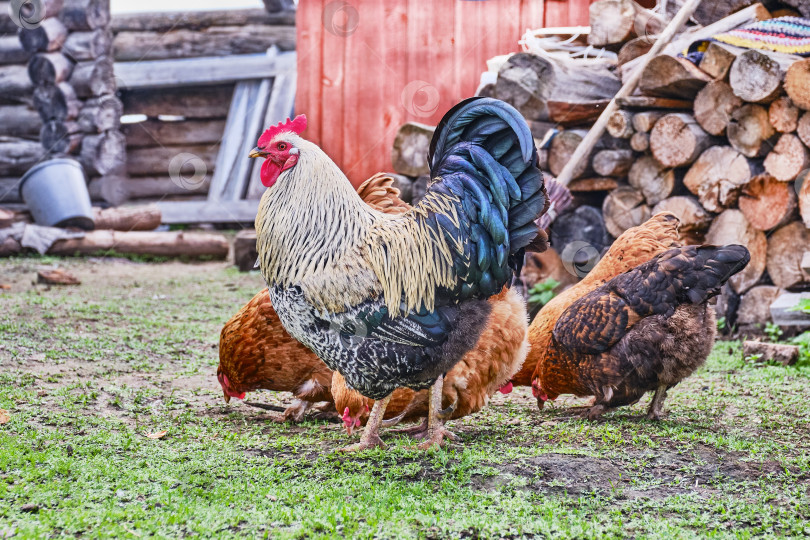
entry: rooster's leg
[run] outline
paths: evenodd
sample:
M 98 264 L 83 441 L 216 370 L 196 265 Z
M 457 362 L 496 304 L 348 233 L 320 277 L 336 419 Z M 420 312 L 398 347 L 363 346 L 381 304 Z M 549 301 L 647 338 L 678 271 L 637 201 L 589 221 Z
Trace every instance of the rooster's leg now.
M 379 432 L 386 408 L 391 398 L 390 394 L 383 399 L 375 401 L 371 411 L 359 443 L 342 448 L 341 451 L 346 452 L 358 451 L 378 447 L 384 448 L 385 446 L 379 436 Z
M 420 449 L 424 450 L 443 445 L 445 436 L 451 440 L 455 440 L 455 435 L 444 427 L 444 421 L 441 416 L 441 411 L 444 377 L 440 376 L 434 383 L 430 390 L 430 396 L 428 412 L 428 426 L 426 440 L 419 445 Z
M 658 387 L 650 404 L 648 410 L 647 418 L 651 420 L 661 420 L 663 404 L 667 394 L 667 385 L 662 385 Z

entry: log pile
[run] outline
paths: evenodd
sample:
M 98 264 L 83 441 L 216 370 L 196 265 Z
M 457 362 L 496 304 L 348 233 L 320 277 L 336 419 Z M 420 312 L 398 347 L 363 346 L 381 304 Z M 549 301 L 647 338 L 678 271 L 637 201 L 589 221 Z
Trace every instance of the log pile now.
M 28 144 L 39 143 L 35 162 L 48 157 L 70 156 L 80 161 L 89 177 L 99 177 L 112 171 L 124 161 L 123 137 L 118 128 L 123 107 L 115 92 L 111 61 L 108 55 L 110 44 L 109 24 L 110 18 L 109 3 L 104 0 L 42 0 L 44 19 L 29 28 L 18 28 L 15 37 L 22 53 L 19 57 L 27 59 L 27 67 L 18 74 L 10 73 L 12 77 L 28 78 L 27 87 L 22 99 L 28 109 L 18 106 L 3 131 L 15 130 L 19 133 L 3 133 L 25 138 Z M 18 177 L 34 163 L 20 162 L 18 166 L 2 171 Z M 18 195 L 14 189 L 3 201 L 17 201 Z M 29 115 L 30 119 L 24 122 L 23 115 Z
M 229 11 L 148 13 L 110 15 L 109 0 L 42 0 L 44 18 L 30 29 L 20 29 L 8 15 L 9 2 L 0 1 L 0 202 L 20 203 L 18 189 L 6 189 L 19 183 L 19 177 L 42 157 L 69 155 L 79 160 L 87 171 L 92 199 L 118 204 L 128 199 L 198 198 L 207 194 L 234 89 L 234 83 L 205 86 L 178 83 L 174 88 L 124 90 L 114 76 L 114 63 L 147 60 L 166 60 L 264 53 L 274 45 L 283 51 L 295 48 L 295 10 L 286 9 L 272 13 L 262 8 Z M 195 157 L 183 160 L 172 178 L 172 159 L 189 153 Z M 207 171 L 199 178 L 193 173 L 201 167 Z
M 28 76 L 26 67 L 31 55 L 23 46 L 18 37 L 19 28 L 12 20 L 9 13 L 10 3 L 0 1 L 0 204 L 19 201 L 19 194 L 18 190 L 19 176 L 38 161 L 44 153 L 38 141 L 43 124 L 34 106 L 32 96 L 33 86 Z
M 801 257 L 810 245 L 810 157 L 810 59 L 762 50 L 746 50 L 710 41 L 702 55 L 679 56 L 692 43 L 771 16 L 762 4 L 738 2 L 703 2 L 703 6 L 722 4 L 718 9 L 699 9 L 693 19 L 704 26 L 689 26 L 644 67 L 635 94 L 617 101 L 621 108 L 609 118 L 606 134 L 598 141 L 589 158 L 578 163 L 569 187 L 574 194 L 577 228 L 608 232 L 613 238 L 659 211 L 671 211 L 680 217 L 684 243 L 740 243 L 751 251 L 751 263 L 729 282 L 731 291 L 745 308 L 744 323 L 766 323 L 768 312 L 754 306 L 773 299 L 780 291 L 810 288 L 810 274 L 801 267 Z M 590 86 L 581 82 L 583 74 L 605 87 L 586 62 L 566 59 L 568 68 L 548 68 L 549 57 L 524 51 L 501 62 L 496 82 L 479 91 L 509 101 L 529 120 L 538 145 L 544 134 L 534 132 L 545 121 L 557 122 L 541 153 L 541 162 L 552 175 L 559 174 L 586 133 L 610 96 L 586 96 Z M 667 15 L 649 12 L 631 0 L 597 0 L 591 4 L 591 30 L 587 43 L 618 51 L 615 68 L 608 70 L 598 63 L 599 69 L 627 80 L 667 20 Z M 577 96 L 581 103 L 591 103 L 591 113 L 579 106 L 573 122 L 551 116 L 551 102 L 559 95 Z M 565 262 L 569 231 L 565 214 L 552 225 L 552 243 Z M 766 2 L 768 9 L 780 9 L 780 15 L 800 15 L 775 0 Z

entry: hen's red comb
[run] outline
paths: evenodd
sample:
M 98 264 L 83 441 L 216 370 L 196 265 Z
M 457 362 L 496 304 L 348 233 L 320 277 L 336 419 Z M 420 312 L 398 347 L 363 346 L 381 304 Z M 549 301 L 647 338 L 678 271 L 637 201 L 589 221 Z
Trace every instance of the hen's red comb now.
M 276 126 L 272 126 L 265 131 L 258 140 L 258 147 L 262 148 L 274 138 L 278 134 L 286 131 L 290 131 L 300 135 L 307 127 L 307 120 L 305 115 L 302 114 L 297 116 L 293 120 L 287 119 L 285 123 L 280 123 Z

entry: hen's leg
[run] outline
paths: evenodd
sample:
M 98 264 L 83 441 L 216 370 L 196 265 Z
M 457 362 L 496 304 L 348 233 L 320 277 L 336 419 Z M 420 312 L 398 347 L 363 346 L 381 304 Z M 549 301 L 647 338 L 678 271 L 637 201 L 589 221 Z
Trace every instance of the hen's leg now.
M 386 448 L 379 436 L 379 430 L 384 416 L 385 410 L 391 398 L 390 394 L 383 399 L 375 401 L 359 443 L 342 448 L 340 451 L 347 452 L 358 451 L 377 447 Z
M 651 420 L 660 420 L 663 415 L 662 410 L 664 401 L 667 394 L 667 385 L 660 385 L 657 389 L 651 402 L 648 409 L 647 418 Z
M 419 445 L 420 449 L 424 450 L 443 445 L 445 436 L 452 440 L 456 438 L 454 434 L 445 428 L 444 421 L 441 409 L 444 377 L 440 376 L 434 383 L 430 390 L 430 398 L 428 410 L 428 423 L 427 436 L 424 442 Z
M 590 420 L 595 420 L 601 417 L 604 413 L 609 411 L 610 407 L 603 403 L 597 403 L 592 406 L 586 409 L 581 413 L 581 417 Z
M 292 422 L 297 423 L 302 421 L 306 413 L 313 405 L 311 402 L 303 400 L 295 399 L 292 405 L 286 409 L 283 416 L 283 420 L 286 422 Z

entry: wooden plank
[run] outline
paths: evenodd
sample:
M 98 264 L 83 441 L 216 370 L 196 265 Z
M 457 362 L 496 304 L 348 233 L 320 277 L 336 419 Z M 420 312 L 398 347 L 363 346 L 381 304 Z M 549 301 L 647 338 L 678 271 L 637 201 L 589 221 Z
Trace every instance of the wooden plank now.
M 221 201 L 187 202 L 183 201 L 173 202 L 157 202 L 162 214 L 162 222 L 166 224 L 221 223 L 252 223 L 255 219 L 258 210 L 259 200 L 240 200 L 236 201 Z
M 208 197 L 212 201 L 217 201 L 225 199 L 227 184 L 231 171 L 235 166 L 239 154 L 250 150 L 243 146 L 243 134 L 246 128 L 248 105 L 250 101 L 250 96 L 256 94 L 261 81 L 252 80 L 237 83 L 231 103 L 219 152 L 216 159 L 215 168 Z
M 303 136 L 322 147 L 356 186 L 375 172 L 391 170 L 390 149 L 398 128 L 409 120 L 434 125 L 451 106 L 474 94 L 487 59 L 497 55 L 519 51 L 519 38 L 526 29 L 547 26 L 543 19 L 549 10 L 556 10 L 556 26 L 571 26 L 570 16 L 580 17 L 587 13 L 588 0 L 544 1 L 534 0 L 505 0 L 498 2 L 444 2 L 438 5 L 414 0 L 354 0 L 349 3 L 359 13 L 359 25 L 347 35 L 335 36 L 323 20 L 325 9 L 331 0 L 299 1 L 297 15 L 298 87 L 295 112 L 308 114 L 308 128 Z M 439 96 L 435 111 L 429 116 L 414 116 L 403 103 L 403 95 L 411 82 L 429 83 Z M 424 105 L 428 96 L 424 92 L 417 95 L 417 104 Z M 436 17 L 437 5 L 443 16 Z
M 122 125 L 121 130 L 126 137 L 127 147 L 139 147 L 161 145 L 191 145 L 211 143 L 216 143 L 220 141 L 224 132 L 226 120 L 222 119 L 196 119 L 176 121 L 164 121 L 157 119 L 148 119 L 147 121 Z
M 126 167 L 127 173 L 131 176 L 150 176 L 170 174 L 170 167 L 176 157 L 181 154 L 192 154 L 204 164 L 206 169 L 206 175 L 210 175 L 217 153 L 217 145 L 203 145 L 163 146 L 133 148 L 127 149 L 126 156 L 127 162 Z M 194 174 L 194 167 L 196 160 L 187 163 L 188 171 L 184 168 L 177 172 L 180 174 Z
M 116 62 L 113 66 L 119 89 L 160 88 L 223 83 L 224 82 L 269 78 L 275 76 L 279 71 L 289 70 L 289 62 L 295 62 L 295 56 L 258 54 L 212 57 L 134 62 Z
M 125 115 L 136 114 L 142 114 L 152 118 L 161 115 L 181 116 L 187 118 L 225 118 L 229 109 L 234 87 L 233 83 L 213 86 L 207 86 L 196 88 L 143 89 L 124 91 L 121 94 Z
M 137 31 L 118 32 L 113 41 L 113 55 L 116 61 L 137 61 L 252 54 L 262 54 L 272 45 L 278 46 L 281 50 L 293 50 L 295 46 L 295 28 L 291 26 L 270 26 L 252 24 L 244 26 L 219 26 L 207 28 L 203 30 L 189 29 L 176 29 L 168 32 L 160 31 Z
M 354 111 L 348 111 L 343 102 L 342 88 L 345 83 L 344 72 L 347 62 L 344 56 L 344 48 L 347 40 L 359 39 L 358 34 L 363 33 L 363 28 L 354 18 L 359 16 L 359 10 L 353 11 L 355 6 L 343 4 L 346 8 L 338 13 L 331 4 L 327 7 L 328 0 L 324 4 L 322 19 L 317 24 L 325 26 L 326 30 L 321 36 L 323 61 L 322 72 L 321 105 L 321 140 L 319 145 L 332 160 L 342 164 L 343 169 L 350 163 L 343 159 L 344 115 L 358 113 Z M 381 69 L 385 66 L 377 66 L 374 56 L 369 56 L 367 66 L 369 73 Z M 358 26 L 354 28 L 346 27 L 351 21 Z M 331 18 L 326 18 L 331 14 Z
M 618 107 L 635 108 L 641 108 L 645 109 L 649 108 L 670 109 L 692 109 L 693 105 L 693 101 L 687 100 L 645 96 L 629 96 L 616 99 Z
M 319 21 L 322 16 L 323 1 L 312 0 L 301 4 L 298 8 L 297 19 L 301 23 L 296 25 L 297 70 L 296 85 L 296 97 L 295 102 L 296 114 L 307 113 L 308 125 L 305 135 L 308 140 L 319 143 L 321 139 L 320 125 L 321 121 L 321 103 L 320 98 L 322 81 L 321 72 L 323 62 L 321 37 L 325 29 L 323 24 Z M 377 104 L 377 99 L 372 102 Z
M 252 160 L 246 157 L 245 153 L 255 146 L 262 131 L 264 119 L 268 104 L 272 83 L 269 78 L 261 81 L 251 98 L 248 108 L 248 116 L 245 129 L 242 133 L 241 154 L 237 157 L 236 166 L 232 169 L 223 197 L 228 200 L 236 200 L 244 198 L 252 170 L 256 160 Z
M 135 13 L 113 14 L 110 26 L 112 31 L 117 33 L 123 31 L 169 31 L 179 29 L 200 29 L 212 26 L 243 26 L 252 24 L 271 25 L 295 25 L 295 11 L 285 11 L 269 14 L 265 8 L 250 9 L 195 11 L 186 11 L 147 13 Z

